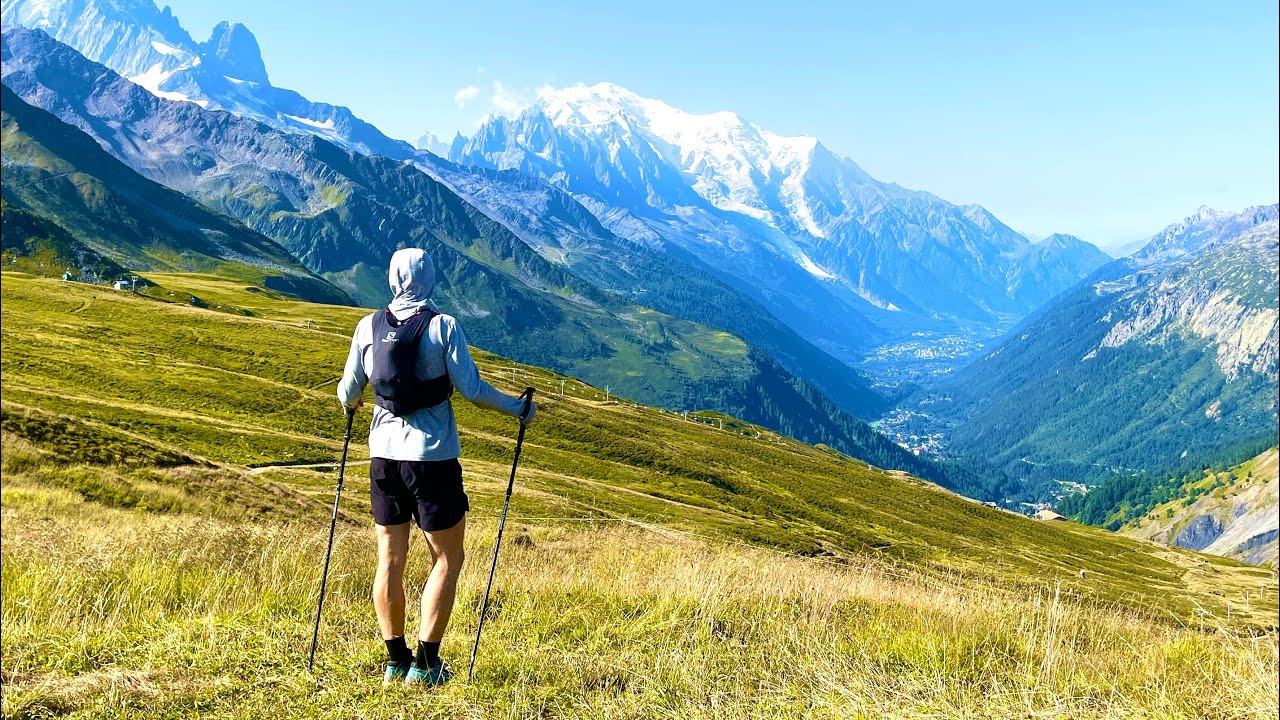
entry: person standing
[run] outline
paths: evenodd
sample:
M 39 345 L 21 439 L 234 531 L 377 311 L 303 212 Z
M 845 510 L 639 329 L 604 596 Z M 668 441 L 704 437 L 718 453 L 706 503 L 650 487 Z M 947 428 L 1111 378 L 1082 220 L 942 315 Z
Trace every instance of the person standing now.
M 360 408 L 365 387 L 371 384 L 375 401 L 369 435 L 371 497 L 377 540 L 377 568 L 371 594 L 388 657 L 383 684 L 401 681 L 411 684 L 441 685 L 453 675 L 438 654 L 451 613 L 464 556 L 465 516 L 470 507 L 463 486 L 459 439 L 450 397 L 454 388 L 471 403 L 519 418 L 523 425 L 533 421 L 537 405 L 503 393 L 481 379 L 456 318 L 437 312 L 428 301 L 435 283 L 435 266 L 422 248 L 396 250 L 389 263 L 388 280 L 394 297 L 388 306 L 358 321 L 337 394 L 345 410 Z M 406 606 L 403 578 L 412 522 L 421 528 L 434 562 L 421 597 L 421 621 L 416 654 L 410 651 L 404 637 Z

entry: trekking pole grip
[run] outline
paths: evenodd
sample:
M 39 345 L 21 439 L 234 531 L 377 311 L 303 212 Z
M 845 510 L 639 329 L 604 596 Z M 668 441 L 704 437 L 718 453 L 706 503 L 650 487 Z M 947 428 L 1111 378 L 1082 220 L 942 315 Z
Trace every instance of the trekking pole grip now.
M 524 400 L 524 406 L 520 418 L 522 422 L 528 417 L 531 407 L 535 388 L 529 385 L 521 394 L 519 397 Z

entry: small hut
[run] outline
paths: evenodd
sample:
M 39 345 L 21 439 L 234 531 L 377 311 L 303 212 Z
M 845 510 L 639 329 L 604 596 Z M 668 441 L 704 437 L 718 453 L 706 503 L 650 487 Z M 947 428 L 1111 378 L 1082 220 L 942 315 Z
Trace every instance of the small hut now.
M 1047 509 L 1042 509 L 1035 514 L 1036 519 L 1043 521 L 1064 521 L 1068 519 L 1066 517 L 1051 510 Z

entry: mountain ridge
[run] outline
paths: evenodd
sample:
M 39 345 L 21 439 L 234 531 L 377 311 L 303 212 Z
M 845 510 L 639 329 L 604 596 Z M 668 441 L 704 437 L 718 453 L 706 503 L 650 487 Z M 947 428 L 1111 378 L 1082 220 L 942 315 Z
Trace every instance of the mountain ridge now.
M 401 154 L 414 151 L 407 142 L 392 140 L 342 106 L 310 101 L 294 91 L 271 86 L 256 39 L 248 28 L 238 23 L 223 22 L 216 25 L 207 41 L 196 43 L 167 6 L 162 11 L 148 0 L 20 0 L 6 4 L 0 18 L 4 24 L 40 29 L 94 61 L 103 64 L 163 99 L 192 102 L 206 109 L 219 109 L 253 117 L 283 130 L 320 136 L 365 154 Z
M 25 103 L 6 85 L 1 85 L 4 132 L 4 196 L 6 203 L 6 250 L 15 242 L 38 237 L 57 242 L 49 228 L 40 228 L 22 238 L 10 238 L 10 212 L 19 209 L 60 229 L 74 243 L 67 248 L 68 259 L 78 260 L 73 271 L 108 263 L 109 273 L 118 276 L 125 270 L 165 270 L 210 271 L 225 266 L 243 266 L 272 289 L 284 289 L 305 299 L 350 305 L 350 298 L 297 263 L 284 247 L 231 219 L 222 217 L 175 191 L 148 180 L 107 153 L 91 139 L 45 111 Z
M 535 174 L 575 194 L 621 210 L 640 221 L 660 242 L 674 242 L 713 265 L 728 257 L 745 266 L 736 279 L 746 290 L 762 268 L 784 261 L 809 278 L 788 278 L 813 298 L 836 299 L 836 306 L 893 324 L 887 317 L 910 310 L 924 323 L 934 311 L 998 324 L 1000 313 L 1022 313 L 1061 290 L 1107 258 L 1095 248 L 1079 242 L 1070 249 L 1088 254 L 1064 277 L 1051 273 L 1014 280 L 1015 265 L 1031 243 L 978 206 L 956 207 L 930 194 L 876 181 L 851 160 L 834 155 L 814 137 L 782 137 L 751 124 L 735 113 L 690 114 L 608 83 L 547 91 L 515 119 L 492 117 L 461 147 L 455 145 L 449 159 L 475 165 Z M 646 232 L 621 224 L 605 224 L 618 233 L 644 242 Z M 709 241 L 710 227 L 741 235 L 739 241 Z M 974 295 L 974 288 L 998 285 L 1002 300 L 989 293 Z M 981 263 L 970 259 L 980 237 L 985 244 Z M 675 231 L 678 216 L 698 230 Z M 1056 247 L 1041 245 L 1040 253 L 1054 253 Z M 983 270 L 1012 262 L 1008 270 Z M 743 253 L 754 245 L 754 257 Z

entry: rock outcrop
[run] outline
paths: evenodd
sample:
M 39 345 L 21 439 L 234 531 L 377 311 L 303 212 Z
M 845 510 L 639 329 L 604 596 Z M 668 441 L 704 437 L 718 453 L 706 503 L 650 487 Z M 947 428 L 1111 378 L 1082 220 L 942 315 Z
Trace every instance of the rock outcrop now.
M 1278 477 L 1278 450 L 1274 448 L 1235 468 L 1205 479 L 1217 486 L 1189 504 L 1181 498 L 1154 509 L 1138 527 L 1125 530 L 1126 534 L 1203 552 L 1235 558 L 1251 564 L 1276 566 L 1278 555 L 1280 532 L 1280 481 Z

